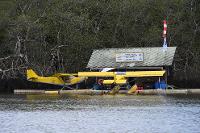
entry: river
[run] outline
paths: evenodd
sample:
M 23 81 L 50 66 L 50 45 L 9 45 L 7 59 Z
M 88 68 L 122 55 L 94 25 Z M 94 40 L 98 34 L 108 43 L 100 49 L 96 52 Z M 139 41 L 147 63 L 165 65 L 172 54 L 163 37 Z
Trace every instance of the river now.
M 55 95 L 51 96 L 43 95 L 0 95 L 0 133 L 65 133 L 75 133 L 79 132 L 84 133 L 200 133 L 200 96 L 134 96 L 126 96 L 122 95 L 112 96 L 59 96 Z

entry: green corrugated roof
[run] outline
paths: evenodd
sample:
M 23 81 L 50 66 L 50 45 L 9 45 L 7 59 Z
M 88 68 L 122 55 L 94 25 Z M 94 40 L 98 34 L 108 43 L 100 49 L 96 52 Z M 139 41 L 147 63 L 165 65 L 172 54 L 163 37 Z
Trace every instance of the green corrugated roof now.
M 166 51 L 163 50 L 163 47 L 142 47 L 140 48 L 114 48 L 98 49 L 94 50 L 92 54 L 88 63 L 87 68 L 93 69 L 104 68 L 125 68 L 144 67 L 150 67 L 171 66 L 173 62 L 174 54 L 175 56 L 176 47 L 168 47 Z M 143 55 L 144 60 L 141 62 L 116 62 L 116 54 L 119 53 L 138 53 L 136 52 L 143 53 L 144 57 Z

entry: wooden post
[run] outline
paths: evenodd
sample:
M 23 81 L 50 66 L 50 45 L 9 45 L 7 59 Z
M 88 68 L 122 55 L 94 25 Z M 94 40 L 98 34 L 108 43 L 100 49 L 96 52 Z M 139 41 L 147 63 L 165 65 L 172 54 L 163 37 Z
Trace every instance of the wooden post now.
M 168 87 L 168 83 L 166 82 L 168 82 L 167 78 L 168 74 L 168 69 L 166 68 L 165 78 L 166 88 L 165 89 L 169 88 Z
M 160 76 L 159 79 L 159 89 L 161 89 L 160 82 Z

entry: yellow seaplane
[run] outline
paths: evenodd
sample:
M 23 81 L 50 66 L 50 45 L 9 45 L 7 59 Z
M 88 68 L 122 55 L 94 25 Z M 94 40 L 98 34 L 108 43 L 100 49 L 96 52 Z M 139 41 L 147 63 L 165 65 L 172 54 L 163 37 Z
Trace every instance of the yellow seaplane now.
M 32 69 L 28 69 L 26 73 L 27 73 L 27 80 L 33 82 L 44 83 L 48 84 L 57 85 L 70 88 L 69 86 L 74 85 L 75 85 L 82 82 L 86 80 L 86 77 L 77 77 L 77 74 L 61 73 L 57 73 L 53 75 L 46 77 L 37 75 Z
M 86 78 L 92 77 L 107 78 L 102 81 L 102 83 L 105 85 L 110 85 L 114 83 L 114 84 L 119 85 L 123 85 L 127 83 L 128 79 L 134 77 L 134 78 L 143 77 L 161 77 L 165 74 L 165 70 L 149 71 L 136 71 L 118 72 L 78 72 L 77 74 L 63 73 L 57 73 L 53 75 L 48 77 L 38 76 L 32 69 L 28 69 L 27 72 L 27 79 L 28 81 L 44 83 L 58 85 L 60 85 L 68 88 L 69 86 L 74 85 L 75 85 L 84 81 L 88 79 Z

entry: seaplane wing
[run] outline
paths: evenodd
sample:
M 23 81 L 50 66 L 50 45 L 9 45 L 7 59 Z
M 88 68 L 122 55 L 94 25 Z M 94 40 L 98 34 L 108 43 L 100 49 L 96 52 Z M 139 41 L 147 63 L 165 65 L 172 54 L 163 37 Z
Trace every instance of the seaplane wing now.
M 57 73 L 53 75 L 50 76 L 53 77 L 64 77 L 67 76 L 65 77 L 72 76 L 72 74 L 66 73 Z

